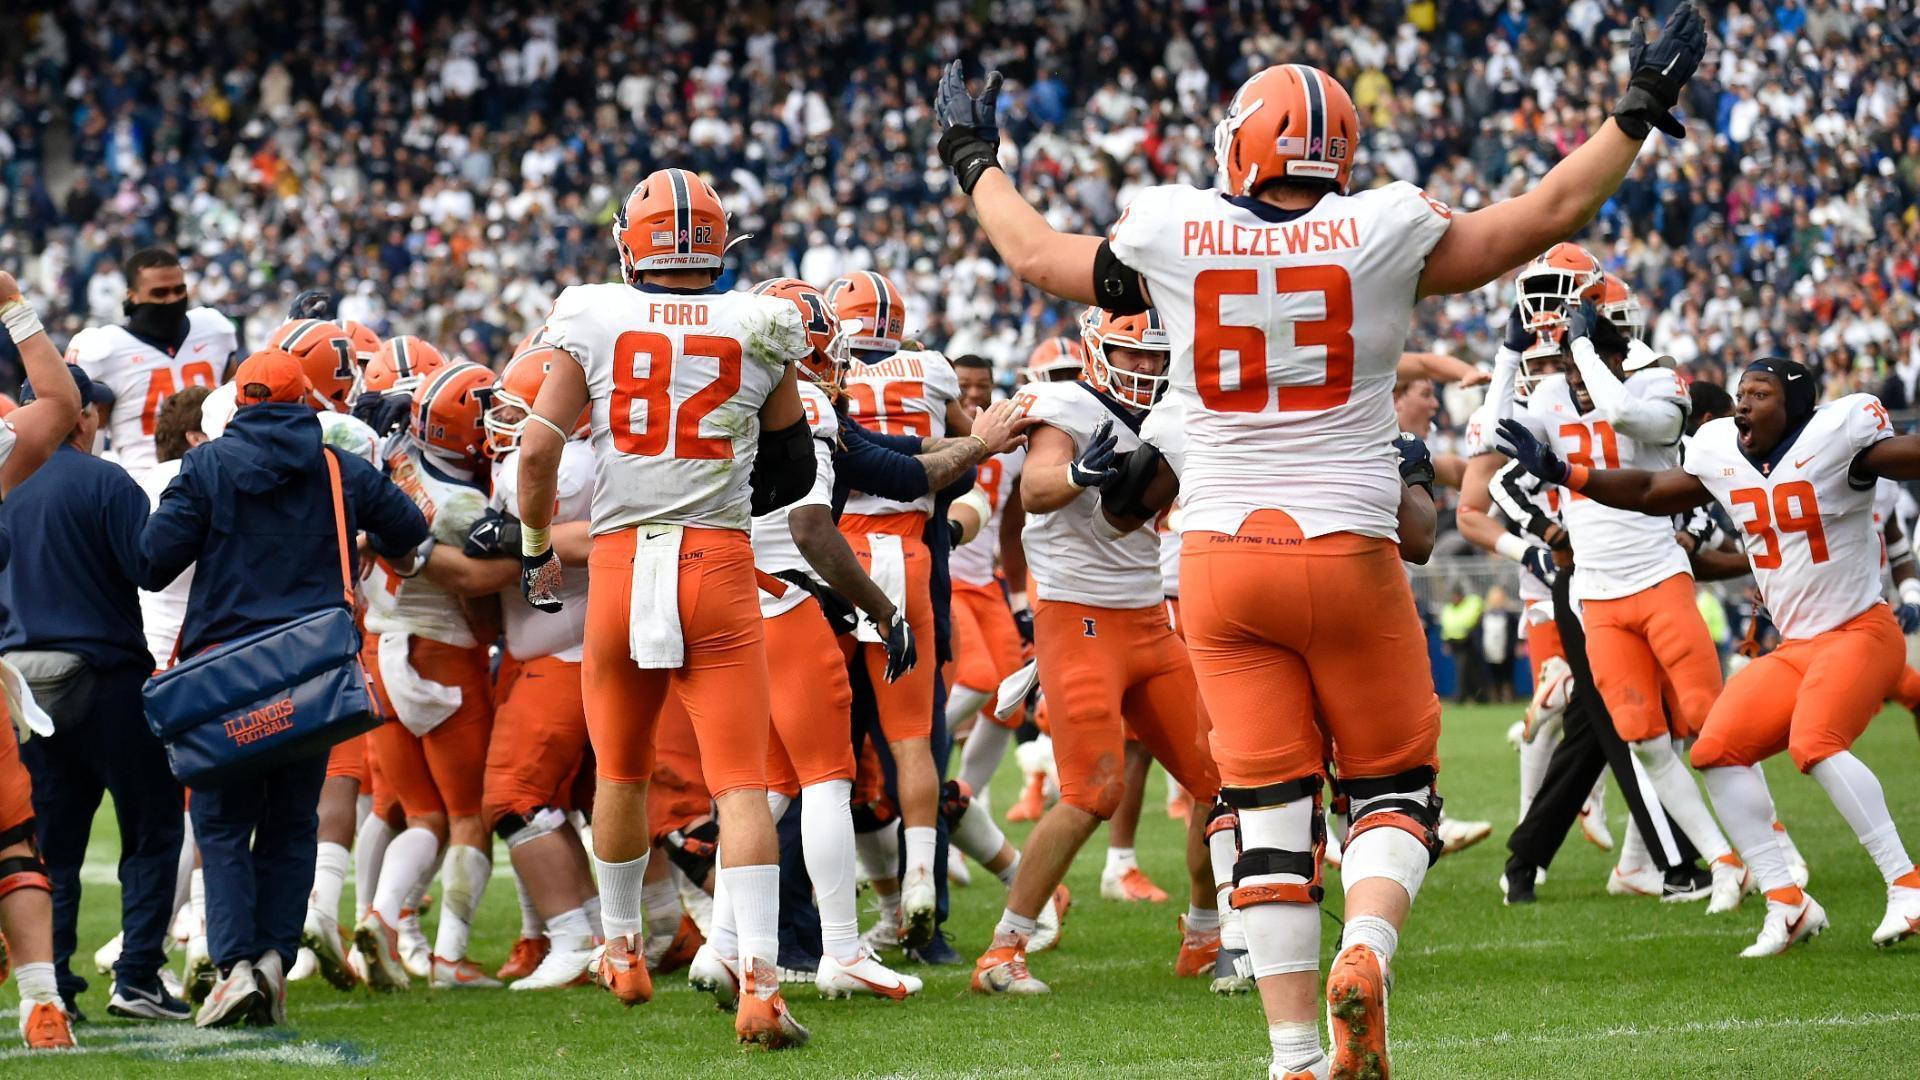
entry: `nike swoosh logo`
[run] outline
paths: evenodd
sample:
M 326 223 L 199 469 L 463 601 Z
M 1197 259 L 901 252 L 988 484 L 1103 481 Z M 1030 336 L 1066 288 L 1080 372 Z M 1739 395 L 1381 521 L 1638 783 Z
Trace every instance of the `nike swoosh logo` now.
M 885 986 L 849 972 L 844 972 L 851 978 L 870 988 L 876 993 L 893 1000 L 903 1000 L 909 995 L 904 985 L 893 987 Z
M 207 343 L 202 342 L 195 344 L 193 352 L 198 353 L 204 351 Z
M 1794 464 L 1794 468 L 1803 468 L 1806 464 L 1814 459 L 1814 455 L 1811 455 L 1804 459 L 1797 460 Z
M 1801 931 L 1810 913 L 1810 907 L 1805 909 L 1790 923 L 1788 928 L 1789 932 L 1787 942 L 1789 946 L 1799 940 Z

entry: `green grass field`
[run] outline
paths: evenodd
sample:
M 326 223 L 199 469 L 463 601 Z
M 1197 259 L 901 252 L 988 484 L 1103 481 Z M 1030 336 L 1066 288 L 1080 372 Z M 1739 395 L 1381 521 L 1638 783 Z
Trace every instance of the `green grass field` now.
M 1768 767 L 1779 808 L 1812 864 L 1812 889 L 1832 915 L 1833 930 L 1787 957 L 1758 963 L 1736 957 L 1760 923 L 1756 897 L 1734 915 L 1708 919 L 1703 904 L 1672 906 L 1603 894 L 1610 857 L 1573 837 L 1532 908 L 1504 909 L 1494 886 L 1515 810 L 1516 758 L 1501 736 L 1519 707 L 1448 709 L 1443 747 L 1449 813 L 1495 821 L 1495 839 L 1435 866 L 1401 942 L 1393 1003 L 1394 1059 L 1401 1077 L 1911 1077 L 1920 1051 L 1920 941 L 1882 953 L 1867 939 L 1883 908 L 1881 881 L 1817 786 L 1780 761 Z M 677 975 L 663 980 L 652 1004 L 629 1012 L 591 988 L 551 994 L 416 992 L 403 996 L 340 995 L 315 979 L 292 988 L 290 1030 L 210 1032 L 106 1020 L 107 979 L 96 979 L 82 1006 L 97 1021 L 79 1030 L 82 1053 L 47 1057 L 0 1050 L 0 1073 L 9 1077 L 306 1074 L 453 1077 L 557 1074 L 875 1078 L 1248 1078 L 1264 1075 L 1267 1042 L 1252 998 L 1221 999 L 1172 975 L 1175 907 L 1106 903 L 1097 897 L 1102 833 L 1068 879 L 1077 897 L 1061 947 L 1033 965 L 1056 993 L 1040 1000 L 984 1000 L 968 993 L 966 967 L 934 970 L 923 997 L 903 1003 L 818 1001 L 810 988 L 791 988 L 791 1001 L 815 1042 L 797 1053 L 748 1057 L 733 1046 L 730 1021 Z M 1920 840 L 1920 741 L 1906 712 L 1889 708 L 1858 747 L 1887 783 L 1889 799 L 1912 844 Z M 79 961 L 113 934 L 118 907 L 112 876 L 113 825 L 102 815 L 86 898 Z M 1139 842 L 1143 866 L 1166 887 L 1181 881 L 1180 826 L 1165 819 L 1157 772 Z M 971 888 L 958 890 L 952 929 L 969 959 L 983 945 L 1002 903 L 1002 889 L 983 873 Z M 510 881 L 496 877 L 475 939 L 474 956 L 491 965 L 501 961 L 518 925 Z M 1330 889 L 1324 948 L 1330 959 L 1337 935 L 1338 889 Z M 1017 781 L 1010 759 L 996 783 L 996 806 L 1010 803 Z M 1609 803 L 1617 836 L 1626 816 L 1616 794 Z

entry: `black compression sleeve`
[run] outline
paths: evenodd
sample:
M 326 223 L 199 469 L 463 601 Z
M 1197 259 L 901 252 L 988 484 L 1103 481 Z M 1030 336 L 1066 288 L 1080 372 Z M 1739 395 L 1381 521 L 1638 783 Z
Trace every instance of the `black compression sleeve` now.
M 1103 240 L 1096 253 L 1093 274 L 1094 293 L 1103 309 L 1121 315 L 1135 314 L 1146 311 L 1150 306 L 1144 281 L 1139 273 L 1121 262 L 1111 249 L 1110 241 Z
M 804 419 L 782 429 L 762 430 L 751 476 L 751 513 L 759 516 L 793 503 L 806 494 L 814 482 L 815 462 L 809 426 Z

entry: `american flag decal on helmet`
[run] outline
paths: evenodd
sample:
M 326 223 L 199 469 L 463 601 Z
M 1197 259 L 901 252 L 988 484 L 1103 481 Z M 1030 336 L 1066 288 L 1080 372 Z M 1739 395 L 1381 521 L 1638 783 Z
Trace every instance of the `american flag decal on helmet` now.
M 674 239 L 672 231 L 657 231 L 651 232 L 651 240 L 653 244 L 663 246 L 672 243 Z

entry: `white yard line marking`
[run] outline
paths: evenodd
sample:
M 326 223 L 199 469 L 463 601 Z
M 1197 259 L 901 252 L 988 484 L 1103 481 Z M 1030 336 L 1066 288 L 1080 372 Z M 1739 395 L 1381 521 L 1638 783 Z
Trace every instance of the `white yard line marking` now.
M 1870 1027 L 1912 1023 L 1920 1020 L 1920 1011 L 1836 1014 L 1823 1017 L 1733 1018 L 1668 1025 L 1622 1024 L 1582 1031 L 1498 1032 L 1488 1034 L 1430 1039 L 1394 1040 L 1395 1049 L 1437 1051 L 1493 1046 L 1581 1043 L 1748 1031 L 1791 1030 L 1805 1028 Z
M 124 1055 L 169 1062 L 218 1061 L 244 1061 L 314 1067 L 336 1067 L 365 1064 L 368 1058 L 349 1047 L 334 1044 L 302 1042 L 267 1032 L 193 1028 L 189 1026 L 119 1030 L 84 1025 L 78 1032 L 78 1045 L 74 1050 L 60 1052 L 62 1057 L 69 1054 Z M 29 1058 L 48 1060 L 47 1052 L 18 1047 L 0 1048 L 0 1061 Z

